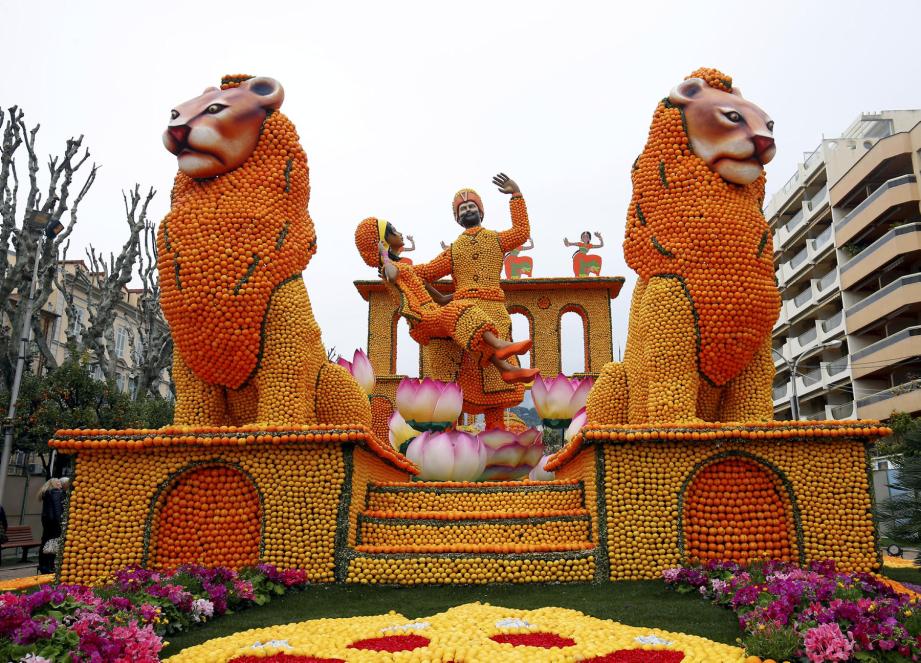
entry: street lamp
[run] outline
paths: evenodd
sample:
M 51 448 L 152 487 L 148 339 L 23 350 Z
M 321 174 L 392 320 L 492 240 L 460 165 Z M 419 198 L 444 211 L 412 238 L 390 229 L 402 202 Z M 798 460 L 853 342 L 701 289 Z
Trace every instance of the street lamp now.
M 24 228 L 36 241 L 31 282 L 19 339 L 19 348 L 13 383 L 9 396 L 10 400 L 7 416 L 3 423 L 4 431 L 4 439 L 2 453 L 0 457 L 0 501 L 2 501 L 7 480 L 13 439 L 13 422 L 26 358 L 31 340 L 31 321 L 39 264 L 46 239 L 52 239 L 64 230 L 64 225 L 47 212 L 33 210 L 26 214 Z
M 772 352 L 778 356 L 787 366 L 790 371 L 792 391 L 791 400 L 791 416 L 792 420 L 799 420 L 800 418 L 798 397 L 796 385 L 797 369 L 799 362 L 805 358 L 813 355 L 817 352 L 823 349 L 840 346 L 842 342 L 841 338 L 820 344 L 795 358 L 792 362 L 788 361 L 780 352 L 772 348 Z

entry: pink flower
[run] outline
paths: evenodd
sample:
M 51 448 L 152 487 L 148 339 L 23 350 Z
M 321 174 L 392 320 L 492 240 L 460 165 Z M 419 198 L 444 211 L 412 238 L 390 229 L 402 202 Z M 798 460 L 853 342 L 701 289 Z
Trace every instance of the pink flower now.
M 564 441 L 569 442 L 587 423 L 587 417 L 586 410 L 583 406 L 577 413 L 564 433 Z
M 463 404 L 463 393 L 457 384 L 437 381 L 427 378 L 420 380 L 406 378 L 401 381 L 396 394 L 396 406 L 401 415 L 410 426 L 417 424 L 440 423 L 445 424 L 455 422 L 460 415 Z
M 418 436 L 420 433 L 408 425 L 405 420 L 398 411 L 394 411 L 389 420 L 389 441 L 391 445 L 395 450 L 399 451 L 402 444 L 414 437 Z
M 486 480 L 507 480 L 520 479 L 529 473 L 539 461 L 543 453 L 542 433 L 536 429 L 530 428 L 519 434 L 504 430 L 488 430 L 479 434 L 478 438 L 487 450 L 486 469 L 482 478 Z
M 487 450 L 475 436 L 459 431 L 447 431 L 443 432 L 425 432 L 412 441 L 406 451 L 406 457 L 421 469 L 418 479 L 438 481 L 473 481 L 482 475 L 486 465 Z
M 850 661 L 854 646 L 854 640 L 849 632 L 846 637 L 842 632 L 838 623 L 831 622 L 809 629 L 804 635 L 804 644 L 807 657 L 811 663 L 821 663 L 831 661 Z
M 593 378 L 571 379 L 560 373 L 557 377 L 547 380 L 538 375 L 535 379 L 531 392 L 538 415 L 544 420 L 567 421 L 573 419 L 581 408 L 585 407 L 587 396 L 592 387 L 594 382 Z
M 546 455 L 541 457 L 538 463 L 530 472 L 527 479 L 534 481 L 551 481 L 555 479 L 555 473 L 546 470 L 545 466 L 550 456 Z
M 356 380 L 368 396 L 373 392 L 376 382 L 375 374 L 372 366 L 367 356 L 363 350 L 359 349 L 354 352 L 352 361 L 350 362 L 341 356 L 337 359 L 337 363 L 347 369 Z

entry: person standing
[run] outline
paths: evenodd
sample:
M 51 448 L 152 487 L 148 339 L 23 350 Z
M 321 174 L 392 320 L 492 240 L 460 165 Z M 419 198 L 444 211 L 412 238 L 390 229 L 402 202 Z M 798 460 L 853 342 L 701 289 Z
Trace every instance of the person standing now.
M 54 573 L 56 547 L 53 543 L 51 547 L 55 548 L 54 552 L 46 552 L 46 545 L 49 541 L 58 539 L 62 533 L 62 525 L 64 510 L 64 496 L 63 485 L 60 479 L 54 478 L 47 481 L 41 488 L 38 495 L 42 505 L 41 519 L 42 523 L 42 530 L 41 545 L 38 562 L 38 570 L 40 574 Z
M 481 197 L 473 189 L 462 189 L 455 194 L 452 205 L 455 221 L 464 229 L 449 247 L 432 261 L 412 267 L 417 275 L 427 282 L 433 282 L 450 274 L 455 286 L 454 302 L 474 304 L 487 315 L 501 338 L 507 341 L 511 339 L 511 320 L 505 305 L 505 296 L 500 284 L 505 254 L 523 245 L 530 235 L 529 221 L 524 199 L 517 184 L 502 172 L 493 178 L 493 183 L 501 192 L 511 196 L 509 205 L 512 227 L 501 232 L 482 227 L 484 208 Z M 484 414 L 487 428 L 505 428 L 504 413 L 506 408 L 520 404 L 524 393 L 524 385 L 505 382 L 496 367 L 482 360 L 482 354 L 466 349 L 462 354 L 457 380 L 464 393 L 464 412 L 471 414 Z M 510 357 L 510 363 L 516 363 L 516 358 Z

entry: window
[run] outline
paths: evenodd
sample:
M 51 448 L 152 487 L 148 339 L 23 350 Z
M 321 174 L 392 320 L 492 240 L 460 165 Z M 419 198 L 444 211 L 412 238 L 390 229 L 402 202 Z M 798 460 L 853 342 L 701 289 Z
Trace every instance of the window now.
M 75 312 L 76 313 L 75 317 L 69 319 L 68 331 L 73 334 L 77 334 L 81 332 L 83 328 L 85 311 L 83 309 L 77 308 Z
M 120 358 L 124 358 L 127 341 L 127 330 L 123 327 L 117 327 L 115 334 L 115 355 Z
M 125 374 L 119 373 L 116 377 L 116 384 L 118 391 L 125 393 L 128 388 L 127 378 Z

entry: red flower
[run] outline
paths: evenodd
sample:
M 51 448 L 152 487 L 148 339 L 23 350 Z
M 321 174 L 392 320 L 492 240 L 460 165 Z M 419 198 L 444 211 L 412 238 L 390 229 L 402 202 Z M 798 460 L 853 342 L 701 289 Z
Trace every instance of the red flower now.
M 533 633 L 511 634 L 500 634 L 492 636 L 490 639 L 498 643 L 507 643 L 516 646 L 521 646 L 538 647 L 547 649 L 555 647 L 559 648 L 572 646 L 576 644 L 574 640 L 562 637 L 554 633 L 540 632 Z
M 427 646 L 431 640 L 420 635 L 393 635 L 356 641 L 349 645 L 348 648 L 355 649 L 390 652 L 407 651 Z
M 630 650 L 619 650 L 605 655 L 583 660 L 582 663 L 678 663 L 683 660 L 684 656 L 683 652 L 668 650 L 654 650 L 632 649 Z
M 342 659 L 319 658 L 311 656 L 293 655 L 282 653 L 278 653 L 270 656 L 242 656 L 232 659 L 227 663 L 347 663 Z

